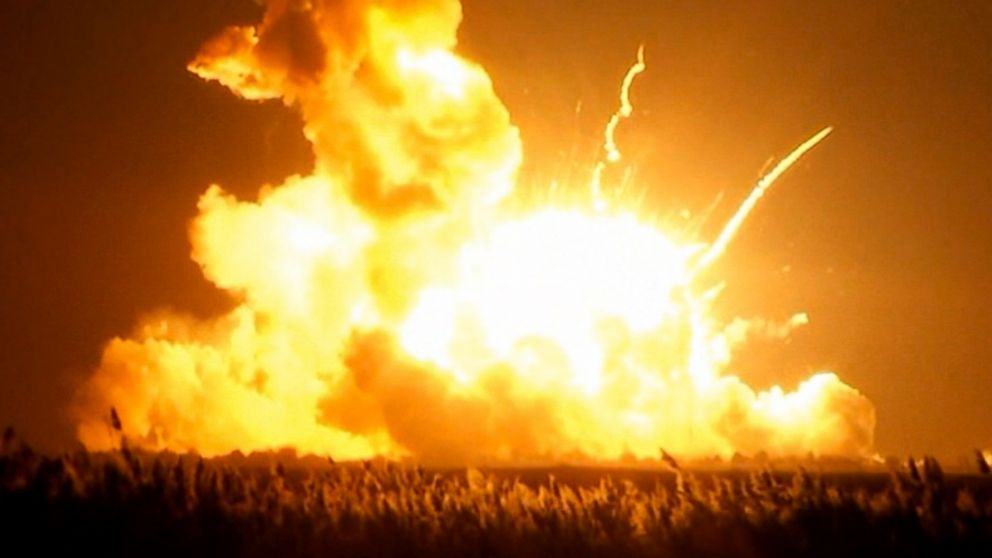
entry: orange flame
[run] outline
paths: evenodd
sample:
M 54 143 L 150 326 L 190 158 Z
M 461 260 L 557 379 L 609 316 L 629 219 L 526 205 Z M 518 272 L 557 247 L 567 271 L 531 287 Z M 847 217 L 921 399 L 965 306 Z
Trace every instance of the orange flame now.
M 584 457 L 607 460 L 629 455 L 657 458 L 659 447 L 688 456 L 764 451 L 774 456 L 816 453 L 862 456 L 871 453 L 875 410 L 865 397 L 830 373 L 817 374 L 789 393 L 777 387 L 760 393 L 726 371 L 735 348 L 753 335 L 784 336 L 807 320 L 802 313 L 782 325 L 753 319 L 720 324 L 708 312 L 717 291 L 695 285 L 696 271 L 720 256 L 760 196 L 785 169 L 826 135 L 827 129 L 802 145 L 764 179 L 712 245 L 640 218 L 628 209 L 601 205 L 601 165 L 594 171 L 592 208 L 551 205 L 521 211 L 508 203 L 521 157 L 520 137 L 482 68 L 453 52 L 461 11 L 457 0 L 418 0 L 402 3 L 367 0 L 317 1 L 269 0 L 260 25 L 230 28 L 205 45 L 189 69 L 249 99 L 280 99 L 300 110 L 317 159 L 314 172 L 262 190 L 256 201 L 239 201 L 215 185 L 203 193 L 191 228 L 192 254 L 208 279 L 240 302 L 227 314 L 204 322 L 173 315 L 148 319 L 132 338 L 109 341 L 99 368 L 77 394 L 78 436 L 91 449 L 114 447 L 114 434 L 102 417 L 114 405 L 130 441 L 152 449 L 194 450 L 206 455 L 286 447 L 348 459 L 377 455 L 451 461 Z M 633 114 L 628 89 L 644 65 L 641 51 L 622 86 L 621 109 L 608 124 L 606 148 L 610 164 L 621 159 L 612 134 L 619 120 Z

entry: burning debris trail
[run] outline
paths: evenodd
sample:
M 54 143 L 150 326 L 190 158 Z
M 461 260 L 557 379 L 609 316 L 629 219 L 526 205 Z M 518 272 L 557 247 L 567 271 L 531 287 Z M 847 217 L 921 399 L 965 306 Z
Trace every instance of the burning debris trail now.
M 206 277 L 238 303 L 226 314 L 203 322 L 168 313 L 147 318 L 131 337 L 110 340 L 98 369 L 78 392 L 75 404 L 79 437 L 90 450 L 112 447 L 117 441 L 106 423 L 106 409 L 115 408 L 128 442 L 151 449 L 194 450 L 206 455 L 287 447 L 347 459 L 380 455 L 438 462 L 466 462 L 580 458 L 611 461 L 626 455 L 656 458 L 659 446 L 679 456 L 744 453 L 869 455 L 873 446 L 874 408 L 866 398 L 830 372 L 816 374 L 789 393 L 777 387 L 759 393 L 729 371 L 734 350 L 754 336 L 780 337 L 806 322 L 803 314 L 782 324 L 755 318 L 721 323 L 710 313 L 714 290 L 694 283 L 697 270 L 720 256 L 759 198 L 782 172 L 825 136 L 829 128 L 802 145 L 765 177 L 713 244 L 641 218 L 620 202 L 591 208 L 551 205 L 522 209 L 514 200 L 514 184 L 522 153 L 520 137 L 483 68 L 453 52 L 462 9 L 456 0 L 420 0 L 401 3 L 367 0 L 267 1 L 260 24 L 228 28 L 204 45 L 189 69 L 249 100 L 279 99 L 300 112 L 317 161 L 311 173 L 263 187 L 255 201 L 239 200 L 214 184 L 202 196 L 190 228 L 192 255 Z M 640 53 L 621 90 L 621 107 L 607 131 L 607 159 L 614 162 L 613 122 L 630 115 L 629 88 L 644 62 Z
M 644 57 L 644 48 L 642 44 L 638 49 L 636 62 L 629 68 L 622 82 L 620 96 L 620 106 L 610 119 L 604 130 L 604 149 L 606 156 L 605 160 L 598 161 L 594 169 L 591 181 L 591 191 L 594 207 L 601 212 L 606 206 L 602 190 L 602 177 L 607 165 L 619 162 L 622 156 L 615 139 L 615 132 L 622 119 L 629 119 L 633 113 L 633 106 L 630 100 L 630 90 L 637 76 L 647 69 Z
M 699 270 L 704 269 L 720 257 L 739 230 L 758 202 L 778 179 L 801 158 L 821 142 L 833 131 L 832 127 L 827 127 L 808 139 L 797 147 L 778 163 L 766 174 L 760 178 L 756 186 L 721 231 L 714 243 L 706 251 L 695 266 Z

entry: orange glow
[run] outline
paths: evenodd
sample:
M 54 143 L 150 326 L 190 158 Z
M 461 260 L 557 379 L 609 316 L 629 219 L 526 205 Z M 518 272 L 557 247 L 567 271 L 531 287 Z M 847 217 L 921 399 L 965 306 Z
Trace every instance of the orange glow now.
M 696 282 L 696 273 L 721 255 L 755 204 L 779 175 L 829 133 L 829 128 L 805 142 L 763 180 L 714 242 L 689 237 L 689 233 L 645 218 L 630 207 L 602 205 L 602 162 L 590 174 L 593 196 L 586 204 L 521 207 L 512 196 L 521 154 L 520 138 L 483 69 L 452 52 L 461 10 L 456 0 L 419 0 L 389 9 L 375 2 L 356 0 L 297 8 L 271 0 L 259 27 L 229 29 L 206 45 L 190 69 L 248 98 L 279 98 L 300 109 L 318 162 L 312 173 L 263 190 L 256 201 L 239 201 L 215 185 L 204 192 L 191 228 L 192 254 L 207 278 L 239 302 L 229 314 L 202 322 L 171 314 L 150 319 L 132 338 L 111 340 L 98 370 L 77 396 L 80 440 L 92 450 L 116 444 L 103 416 L 114 405 L 130 440 L 146 447 L 214 454 L 286 447 L 348 459 L 381 455 L 439 461 L 588 458 L 657 457 L 659 448 L 688 457 L 765 451 L 774 455 L 834 454 L 864 457 L 873 451 L 874 409 L 867 399 L 832 373 L 815 374 L 790 393 L 778 387 L 758 393 L 729 371 L 734 350 L 753 336 L 784 337 L 808 320 L 802 312 L 781 324 L 757 319 L 719 323 L 709 310 L 719 290 Z M 628 91 L 644 64 L 642 50 L 621 87 L 621 108 L 606 127 L 607 162 L 621 160 L 613 133 L 619 120 L 633 114 Z

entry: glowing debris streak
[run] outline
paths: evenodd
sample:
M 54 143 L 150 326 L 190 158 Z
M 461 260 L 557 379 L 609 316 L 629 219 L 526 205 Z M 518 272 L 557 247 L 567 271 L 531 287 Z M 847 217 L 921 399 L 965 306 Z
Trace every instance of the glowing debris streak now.
M 618 109 L 611 117 L 604 131 L 604 141 L 603 148 L 607 159 L 598 161 L 594 169 L 591 181 L 591 191 L 594 207 L 598 210 L 605 210 L 606 204 L 602 189 L 602 176 L 608 164 L 615 164 L 621 160 L 622 154 L 616 142 L 615 137 L 616 130 L 622 119 L 629 119 L 633 113 L 633 105 L 630 100 L 630 90 L 636 77 L 647 69 L 644 57 L 644 46 L 642 45 L 638 48 L 636 61 L 628 70 L 623 79 L 620 94 L 620 105 Z
M 821 142 L 833 131 L 832 127 L 826 127 L 805 141 L 791 152 L 760 179 L 749 195 L 721 231 L 717 238 L 695 265 L 696 270 L 705 269 L 722 255 L 758 202 L 778 179 L 790 168 L 806 154 Z

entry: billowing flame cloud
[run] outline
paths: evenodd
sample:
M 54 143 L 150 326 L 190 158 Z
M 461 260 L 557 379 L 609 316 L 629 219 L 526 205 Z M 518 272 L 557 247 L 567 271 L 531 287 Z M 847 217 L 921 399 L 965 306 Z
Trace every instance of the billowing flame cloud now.
M 726 371 L 734 349 L 753 335 L 783 336 L 806 321 L 801 313 L 784 323 L 740 319 L 720 325 L 707 312 L 717 292 L 694 284 L 697 270 L 719 256 L 770 182 L 830 130 L 806 143 L 763 182 L 716 242 L 707 245 L 619 207 L 550 205 L 525 210 L 510 202 L 522 151 L 519 136 L 483 69 L 453 53 L 462 9 L 456 0 L 268 0 L 260 25 L 229 28 L 203 46 L 189 69 L 249 99 L 279 99 L 300 111 L 317 160 L 313 172 L 261 190 L 257 201 L 241 201 L 212 185 L 201 198 L 190 232 L 194 257 L 208 279 L 239 302 L 228 314 L 204 322 L 169 314 L 147 318 L 133 337 L 110 340 L 96 373 L 77 393 L 78 436 L 91 450 L 112 447 L 117 441 L 105 418 L 113 405 L 130 442 L 154 449 L 195 450 L 205 455 L 286 447 L 348 459 L 382 455 L 436 461 L 656 457 L 659 448 L 685 455 L 748 453 L 867 455 L 872 449 L 875 411 L 865 397 L 830 373 L 817 374 L 792 391 L 756 391 Z M 622 88 L 622 117 L 629 117 L 629 85 L 644 66 L 642 52 Z M 620 160 L 610 124 L 609 164 Z M 602 164 L 595 170 L 594 191 L 599 193 Z

